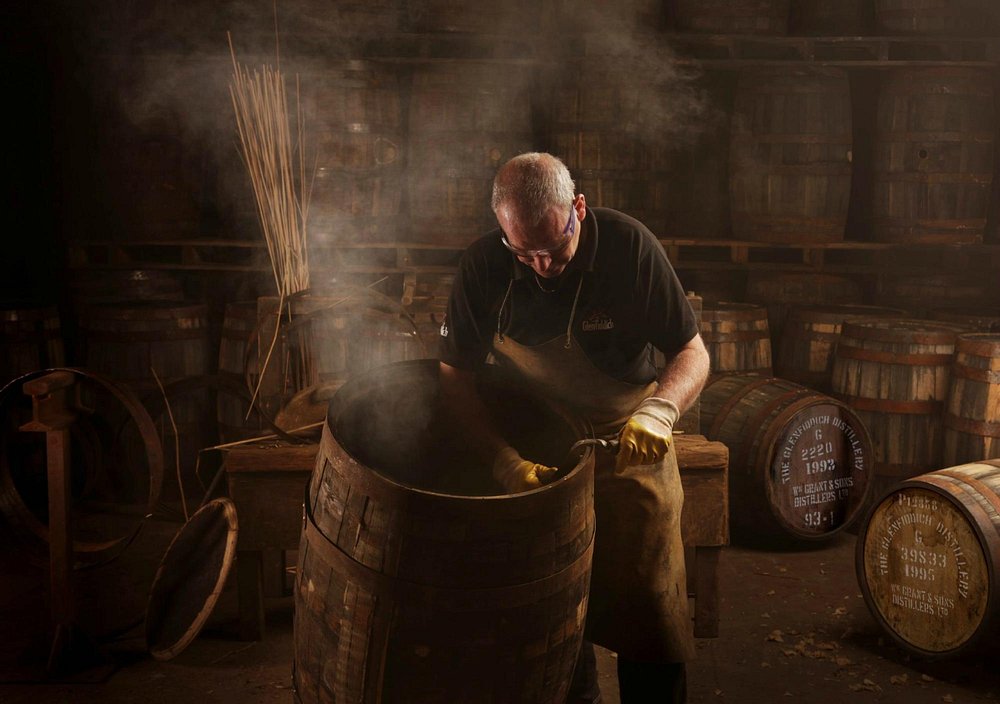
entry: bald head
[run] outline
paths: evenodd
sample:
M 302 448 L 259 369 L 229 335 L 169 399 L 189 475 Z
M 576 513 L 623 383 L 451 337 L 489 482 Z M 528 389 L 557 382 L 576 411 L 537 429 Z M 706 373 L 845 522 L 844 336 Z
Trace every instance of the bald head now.
M 555 156 L 547 153 L 530 152 L 519 155 L 511 159 L 500 168 L 494 180 L 491 206 L 497 214 L 503 208 L 511 216 L 529 226 L 536 226 L 552 207 L 568 208 L 575 195 L 575 185 L 565 164 Z

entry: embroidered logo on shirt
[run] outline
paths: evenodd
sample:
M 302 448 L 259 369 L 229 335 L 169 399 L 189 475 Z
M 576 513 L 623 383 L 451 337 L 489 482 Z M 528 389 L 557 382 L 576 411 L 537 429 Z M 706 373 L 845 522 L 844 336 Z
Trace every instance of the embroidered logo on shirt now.
M 446 316 L 443 320 L 439 330 L 440 337 L 448 337 L 449 333 L 449 330 Z
M 613 319 L 603 311 L 597 311 L 582 321 L 582 330 L 587 332 L 611 330 L 615 327 Z

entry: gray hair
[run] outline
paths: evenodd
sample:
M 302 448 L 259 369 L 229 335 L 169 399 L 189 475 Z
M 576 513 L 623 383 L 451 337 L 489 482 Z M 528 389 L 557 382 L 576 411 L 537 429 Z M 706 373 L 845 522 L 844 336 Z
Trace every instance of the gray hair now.
M 575 196 L 575 185 L 565 164 L 558 158 L 548 153 L 530 152 L 513 157 L 500 168 L 494 180 L 491 203 L 494 213 L 502 206 L 510 207 L 519 219 L 532 226 L 537 225 L 552 206 L 569 207 Z

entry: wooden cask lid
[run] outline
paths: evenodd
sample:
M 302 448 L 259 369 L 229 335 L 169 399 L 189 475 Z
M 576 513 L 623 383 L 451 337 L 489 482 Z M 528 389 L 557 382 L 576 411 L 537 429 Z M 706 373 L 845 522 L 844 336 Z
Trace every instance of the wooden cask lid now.
M 996 597 L 994 561 L 1000 542 L 997 532 L 1000 507 L 1000 460 L 987 460 L 924 474 L 907 481 L 884 496 L 876 506 L 857 541 L 856 567 L 865 602 L 878 622 L 904 648 L 923 657 L 948 657 L 974 646 L 995 624 Z

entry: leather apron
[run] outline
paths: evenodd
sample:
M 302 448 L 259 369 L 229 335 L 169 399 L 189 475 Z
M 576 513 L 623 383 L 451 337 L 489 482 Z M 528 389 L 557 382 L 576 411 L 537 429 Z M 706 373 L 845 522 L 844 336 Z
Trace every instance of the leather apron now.
M 683 495 L 673 443 L 667 455 L 657 464 L 628 467 L 622 474 L 614 474 L 615 457 L 607 452 L 596 451 L 594 502 L 597 525 L 585 638 L 628 659 L 649 662 L 683 662 L 694 657 L 694 644 L 688 606 L 684 553 L 680 525 Z M 525 346 L 505 336 L 498 327 L 493 342 L 493 358 L 503 378 L 559 403 L 591 424 L 597 437 L 615 437 L 638 404 L 655 391 L 656 382 L 640 386 L 615 379 L 593 365 L 571 333 L 575 304 L 566 334 L 537 345 Z

